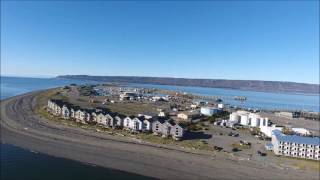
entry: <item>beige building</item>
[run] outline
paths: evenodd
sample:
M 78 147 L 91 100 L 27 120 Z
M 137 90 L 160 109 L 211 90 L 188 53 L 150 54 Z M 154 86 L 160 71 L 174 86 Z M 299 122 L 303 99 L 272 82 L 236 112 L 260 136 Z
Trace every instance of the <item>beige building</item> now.
M 188 120 L 188 114 L 186 113 L 179 113 L 177 116 L 178 118 L 184 120 Z

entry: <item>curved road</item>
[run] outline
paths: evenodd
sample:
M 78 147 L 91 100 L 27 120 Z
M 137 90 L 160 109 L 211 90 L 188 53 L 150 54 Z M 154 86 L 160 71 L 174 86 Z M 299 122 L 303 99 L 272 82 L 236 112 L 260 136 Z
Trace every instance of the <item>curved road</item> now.
M 55 156 L 62 157 L 109 168 L 117 169 L 146 176 L 164 179 L 318 179 L 319 174 L 315 172 L 295 170 L 291 169 L 285 170 L 248 161 L 235 161 L 220 155 L 214 156 L 210 154 L 188 152 L 180 149 L 167 148 L 149 144 L 145 144 L 134 141 L 124 137 L 118 137 L 71 127 L 64 126 L 47 121 L 35 115 L 36 96 L 42 91 L 38 91 L 14 97 L 1 101 L 1 142 L 13 144 L 23 148 L 32 150 Z

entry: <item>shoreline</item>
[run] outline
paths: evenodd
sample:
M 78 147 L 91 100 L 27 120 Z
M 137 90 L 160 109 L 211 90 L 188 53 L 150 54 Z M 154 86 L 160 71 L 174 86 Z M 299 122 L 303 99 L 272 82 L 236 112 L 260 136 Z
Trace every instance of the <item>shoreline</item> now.
M 150 177 L 165 179 L 270 179 L 318 179 L 319 172 L 314 172 L 288 169 L 284 170 L 273 167 L 265 166 L 249 161 L 237 161 L 231 158 L 227 158 L 226 155 L 218 153 L 202 153 L 199 151 L 189 152 L 182 150 L 167 148 L 150 144 L 135 142 L 124 137 L 113 136 L 71 127 L 59 125 L 38 117 L 35 113 L 36 98 L 39 93 L 44 91 L 37 91 L 1 100 L 1 143 L 13 144 L 22 148 L 57 157 L 65 158 L 112 169 L 124 171 Z

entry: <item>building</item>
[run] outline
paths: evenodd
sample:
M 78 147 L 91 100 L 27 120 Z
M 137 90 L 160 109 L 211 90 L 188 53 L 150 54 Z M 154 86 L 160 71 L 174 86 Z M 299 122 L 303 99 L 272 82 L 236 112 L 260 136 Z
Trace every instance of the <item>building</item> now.
M 119 114 L 114 117 L 114 118 L 116 122 L 115 121 L 115 126 L 116 128 L 123 127 L 123 120 L 125 117 Z
M 179 118 L 183 120 L 188 120 L 188 114 L 186 113 L 180 113 L 176 116 Z
M 135 100 L 137 96 L 137 94 L 133 92 L 124 92 L 118 96 L 121 97 L 119 99 L 120 101 L 127 100 Z
M 211 116 L 215 114 L 217 114 L 221 112 L 221 109 L 212 107 L 201 107 L 201 111 L 200 109 L 201 114 L 205 115 L 206 116 Z
M 128 117 L 130 116 L 126 117 L 123 119 L 123 126 L 125 129 L 129 129 L 130 128 L 130 124 L 132 120 L 134 117 L 132 116 Z
M 176 123 L 172 120 L 164 120 L 159 117 L 155 114 L 145 113 L 141 114 L 137 117 L 132 116 L 128 117 L 123 117 L 121 114 L 104 111 L 100 109 L 81 109 L 80 107 L 69 104 L 60 100 L 49 100 L 47 105 L 47 109 L 51 114 L 68 119 L 72 119 L 77 122 L 85 124 L 90 123 L 94 123 L 108 127 L 116 128 L 121 127 L 128 130 L 135 132 L 153 132 L 164 137 L 171 137 L 176 140 L 182 139 L 184 135 L 184 129 L 183 125 Z M 200 114 L 195 112 L 188 112 L 187 116 L 192 118 L 194 114 Z
M 177 114 L 177 116 L 179 119 L 187 121 L 188 120 L 192 120 L 200 117 L 200 113 L 197 111 L 190 111 L 188 112 L 184 112 Z
M 167 113 L 163 111 L 160 111 L 158 115 L 160 117 L 166 117 L 167 115 Z
M 283 128 L 281 125 L 281 127 L 275 126 L 277 125 L 273 125 L 271 126 L 264 126 L 260 127 L 260 132 L 264 134 L 265 136 L 270 138 L 272 137 L 272 133 L 274 130 L 278 130 L 282 132 Z
M 139 117 L 138 119 L 137 117 L 132 119 L 131 120 L 129 125 L 129 129 L 135 132 L 140 131 L 142 131 L 143 122 L 144 118 Z
M 272 138 L 273 152 L 277 155 L 287 156 L 299 158 L 318 160 L 320 160 L 320 138 L 318 137 L 308 137 L 293 135 L 285 135 L 280 131 L 275 129 L 272 133 Z
M 152 127 L 153 119 L 144 119 L 142 125 L 142 131 L 147 132 L 148 132 L 152 131 Z
M 71 118 L 70 117 L 70 111 L 68 107 L 66 106 L 68 105 L 63 105 L 63 107 L 61 109 L 61 114 L 62 118 L 67 119 Z
M 108 126 L 108 122 L 106 117 L 104 113 L 100 112 L 102 113 L 98 113 L 96 117 L 96 123 L 104 126 Z
M 310 131 L 309 131 L 304 128 L 291 128 L 292 131 L 296 134 L 302 136 L 307 136 L 311 135 Z
M 157 135 L 161 135 L 163 137 L 167 137 L 171 136 L 172 138 L 176 140 L 180 140 L 183 138 L 185 130 L 184 131 L 183 125 L 173 122 L 175 121 L 170 120 L 156 119 L 152 124 L 152 128 L 153 134 Z
M 224 104 L 220 103 L 219 105 L 218 103 L 218 108 L 221 109 L 225 108 L 224 107 Z

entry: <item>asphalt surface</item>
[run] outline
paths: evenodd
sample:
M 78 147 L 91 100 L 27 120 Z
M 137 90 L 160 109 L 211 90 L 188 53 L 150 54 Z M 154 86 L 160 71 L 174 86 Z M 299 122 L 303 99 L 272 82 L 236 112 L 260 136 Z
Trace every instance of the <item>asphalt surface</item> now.
M 55 156 L 115 169 L 121 170 L 146 176 L 162 179 L 319 179 L 319 172 L 306 171 L 289 169 L 282 169 L 249 161 L 238 161 L 228 158 L 224 155 L 214 155 L 214 153 L 208 153 L 192 152 L 176 148 L 168 148 L 150 144 L 137 142 L 124 137 L 113 136 L 81 129 L 59 125 L 41 118 L 35 114 L 36 98 L 40 91 L 14 97 L 1 101 L 1 142 L 6 143 L 13 144 L 23 148 Z

